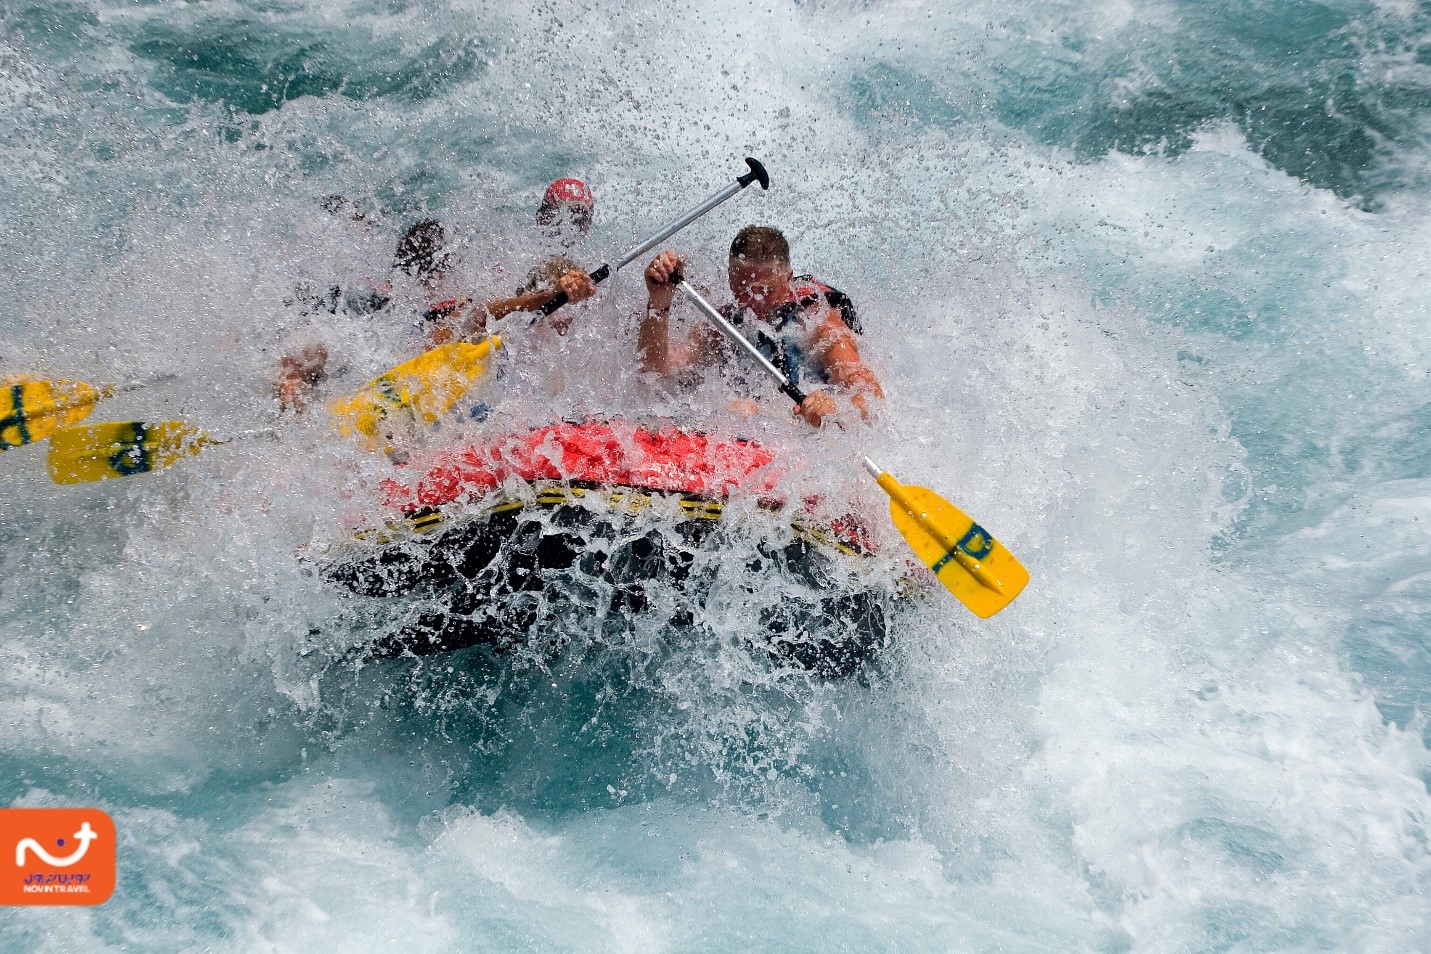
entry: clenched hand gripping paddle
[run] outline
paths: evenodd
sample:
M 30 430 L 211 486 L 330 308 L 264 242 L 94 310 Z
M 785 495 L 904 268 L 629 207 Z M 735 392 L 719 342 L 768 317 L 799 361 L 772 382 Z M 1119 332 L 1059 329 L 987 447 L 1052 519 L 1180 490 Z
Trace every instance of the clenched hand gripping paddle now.
M 891 521 L 917 555 L 947 589 L 980 618 L 988 618 L 1006 607 L 1026 586 L 1030 576 L 1022 564 L 972 518 L 928 488 L 903 485 L 865 456 L 864 466 L 890 498 Z M 755 359 L 785 395 L 799 406 L 807 396 L 748 341 L 726 318 L 677 274 L 670 278 L 727 337 Z
M 758 182 L 763 190 L 768 190 L 770 182 L 769 176 L 762 164 L 754 158 L 745 158 L 750 170 L 680 218 L 670 223 L 659 231 L 623 255 L 615 265 L 603 264 L 588 274 L 594 283 L 600 283 L 610 276 L 613 271 L 618 271 L 668 238 L 742 190 L 753 182 Z M 544 316 L 549 316 L 567 303 L 568 298 L 564 292 L 559 292 L 543 305 L 532 321 Z

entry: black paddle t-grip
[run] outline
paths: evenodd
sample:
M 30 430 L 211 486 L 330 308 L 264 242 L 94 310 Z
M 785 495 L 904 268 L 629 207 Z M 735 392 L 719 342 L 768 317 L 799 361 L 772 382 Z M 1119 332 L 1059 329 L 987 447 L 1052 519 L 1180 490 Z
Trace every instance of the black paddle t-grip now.
M 754 181 L 758 181 L 763 190 L 768 190 L 770 182 L 769 176 L 762 163 L 753 158 L 747 157 L 746 162 L 750 168 L 748 173 L 737 178 L 737 182 L 744 188 Z

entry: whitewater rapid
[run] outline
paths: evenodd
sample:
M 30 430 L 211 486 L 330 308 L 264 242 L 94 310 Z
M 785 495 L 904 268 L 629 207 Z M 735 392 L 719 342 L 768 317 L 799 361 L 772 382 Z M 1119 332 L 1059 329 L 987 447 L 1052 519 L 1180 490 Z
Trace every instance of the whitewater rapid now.
M 56 488 L 36 447 L 0 455 L 0 805 L 104 807 L 120 832 L 119 888 L 103 907 L 0 910 L 7 950 L 448 950 L 1417 950 L 1427 946 L 1431 577 L 1428 256 L 1431 13 L 1414 3 L 747 3 L 625 5 L 77 0 L 0 7 L 0 371 L 105 382 L 172 373 L 175 380 L 105 401 L 95 419 L 182 419 L 228 433 L 277 426 L 277 437 L 234 442 L 152 476 Z M 791 235 L 797 265 L 851 294 L 868 328 L 861 344 L 890 396 L 876 425 L 808 439 L 777 413 L 748 427 L 791 446 L 801 488 L 866 500 L 857 451 L 959 503 L 1028 564 L 1034 582 L 1005 614 L 979 622 L 946 596 L 904 606 L 887 656 L 864 678 L 826 684 L 736 653 L 738 620 L 711 618 L 711 645 L 674 645 L 656 631 L 615 647 L 577 640 L 560 653 L 373 661 L 353 651 L 386 622 L 312 575 L 302 555 L 354 520 L 387 465 L 336 439 L 321 419 L 276 419 L 270 391 L 296 281 L 345 281 L 382 272 L 401 228 L 428 214 L 449 222 L 471 285 L 505 292 L 535 257 L 529 217 L 548 180 L 579 174 L 596 192 L 596 232 L 576 257 L 594 267 L 740 173 L 749 154 L 771 169 L 771 193 L 742 195 L 672 241 L 690 256 L 692 279 L 719 293 L 729 235 L 745 222 L 777 223 Z M 723 426 L 720 388 L 659 393 L 630 370 L 641 283 L 620 275 L 543 359 L 513 357 L 529 390 L 503 408 L 515 424 L 610 412 Z M 320 202 L 343 193 L 373 210 L 368 229 L 333 219 Z M 358 358 L 381 371 L 403 345 L 377 335 Z

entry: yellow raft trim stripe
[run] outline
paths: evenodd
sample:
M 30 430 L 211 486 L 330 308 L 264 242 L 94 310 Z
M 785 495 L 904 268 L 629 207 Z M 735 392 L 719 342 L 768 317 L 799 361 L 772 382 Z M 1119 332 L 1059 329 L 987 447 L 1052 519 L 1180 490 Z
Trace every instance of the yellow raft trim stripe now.
M 631 489 L 612 490 L 580 487 L 547 487 L 537 492 L 533 498 L 507 500 L 470 515 L 472 519 L 484 519 L 521 510 L 529 506 L 556 507 L 591 499 L 604 501 L 613 510 L 636 514 L 653 506 L 657 497 L 677 496 L 681 515 L 686 519 L 720 520 L 724 514 L 724 504 L 718 501 L 689 496 L 647 493 Z M 417 535 L 425 535 L 441 527 L 450 515 L 441 511 L 431 511 L 404 520 L 388 522 L 384 527 L 354 533 L 355 539 L 382 545 Z M 863 557 L 869 554 L 840 540 L 828 531 L 800 521 L 792 521 L 791 526 L 796 535 L 808 542 L 826 547 L 848 556 Z

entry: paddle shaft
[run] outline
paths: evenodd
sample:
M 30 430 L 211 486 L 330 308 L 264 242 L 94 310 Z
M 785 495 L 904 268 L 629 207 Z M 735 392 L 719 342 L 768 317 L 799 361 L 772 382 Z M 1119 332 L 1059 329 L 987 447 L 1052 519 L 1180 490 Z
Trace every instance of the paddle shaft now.
M 749 171 L 690 211 L 667 225 L 627 253 L 614 265 L 604 264 L 588 274 L 594 283 L 599 283 L 644 254 L 666 239 L 698 219 L 754 182 L 759 182 L 763 190 L 769 188 L 769 177 L 761 162 L 752 158 L 746 158 Z M 568 302 L 566 292 L 559 292 L 540 308 L 532 322 L 543 316 L 549 316 Z
M 776 383 L 781 391 L 797 405 L 804 403 L 806 395 L 755 346 L 736 329 L 724 315 L 707 301 L 684 280 L 683 276 L 678 273 L 671 276 L 671 282 L 687 294 L 701 311 L 732 341 L 748 353 Z
M 210 445 L 221 445 L 253 438 L 262 437 L 274 438 L 280 436 L 277 429 L 269 427 L 229 433 L 225 432 L 215 435 L 201 433 L 197 439 L 203 444 Z

